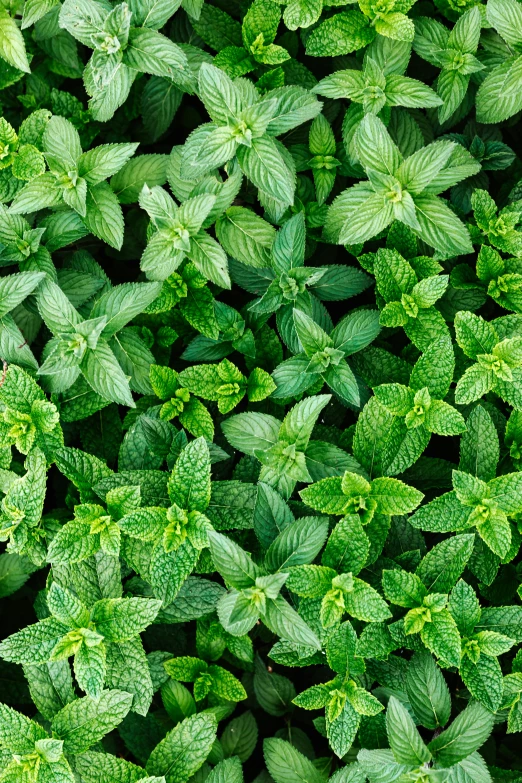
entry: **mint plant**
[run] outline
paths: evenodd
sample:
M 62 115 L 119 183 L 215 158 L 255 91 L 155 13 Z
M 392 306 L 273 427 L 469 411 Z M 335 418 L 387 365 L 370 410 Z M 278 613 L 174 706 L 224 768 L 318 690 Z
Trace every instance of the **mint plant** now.
M 45 172 L 45 160 L 38 144 L 30 143 L 29 139 L 34 142 L 38 140 L 32 138 L 29 128 L 22 123 L 19 135 L 3 116 L 0 120 L 0 143 L 1 147 L 0 170 L 4 171 L 9 168 L 14 178 L 21 180 L 30 180 Z
M 298 309 L 294 309 L 293 316 L 296 335 L 304 351 L 291 359 L 287 360 L 277 367 L 273 375 L 276 386 L 273 397 L 288 397 L 294 394 L 299 394 L 321 381 L 326 383 L 336 396 L 346 403 L 357 407 L 360 402 L 360 394 L 357 380 L 345 359 L 349 355 L 363 349 L 377 336 L 379 329 L 376 311 L 363 311 L 345 316 L 329 335 L 307 315 Z
M 181 48 L 156 30 L 165 24 L 171 15 L 167 9 L 149 8 L 120 3 L 110 10 L 100 3 L 80 2 L 73 1 L 63 3 L 59 15 L 59 25 L 86 46 L 93 49 L 93 53 L 86 67 L 83 75 L 85 87 L 90 97 L 90 109 L 95 119 L 102 121 L 110 120 L 114 113 L 126 100 L 138 72 L 150 73 L 156 76 L 174 79 L 177 71 L 188 70 L 187 57 Z
M 249 311 L 260 317 L 276 312 L 276 321 L 281 338 L 291 350 L 298 354 L 300 343 L 294 320 L 294 309 L 299 310 L 312 318 L 321 319 L 320 301 L 337 301 L 360 293 L 371 284 L 369 278 L 359 270 L 343 265 L 319 268 L 305 267 L 306 234 L 306 219 L 303 212 L 299 212 L 286 221 L 274 238 L 270 234 L 271 257 L 264 253 L 256 264 L 257 272 L 245 267 L 251 265 L 248 252 L 256 252 L 249 248 L 243 259 L 243 251 L 238 245 L 239 237 L 228 235 L 229 252 L 241 262 L 232 264 L 232 278 L 244 289 L 260 297 L 249 306 Z M 228 244 L 220 229 L 218 233 L 222 242 Z M 259 236 L 259 230 L 253 236 Z
M 473 6 L 460 17 L 449 34 L 446 27 L 438 21 L 427 18 L 417 20 L 413 48 L 418 55 L 441 70 L 437 80 L 437 92 L 443 102 L 438 111 L 438 120 L 441 125 L 448 121 L 464 101 L 470 81 L 471 75 L 484 69 L 484 65 L 475 56 L 478 48 L 481 29 L 481 18 L 478 6 Z
M 273 629 L 284 639 L 299 645 L 314 649 L 320 648 L 320 642 L 315 633 L 279 593 L 289 575 L 283 571 L 292 556 L 294 562 L 305 562 L 321 545 L 325 537 L 325 519 L 313 518 L 311 543 L 307 545 L 304 540 L 305 525 L 303 521 L 294 523 L 293 528 L 302 539 L 301 552 L 297 551 L 288 556 L 287 551 L 291 545 L 291 536 L 282 534 L 275 539 L 268 551 L 264 568 L 258 567 L 244 551 L 234 544 L 228 545 L 219 557 L 218 569 L 231 588 L 227 594 L 221 598 L 217 606 L 218 616 L 225 630 L 233 636 L 244 636 L 260 619 L 268 628 Z M 218 547 L 223 548 L 223 535 L 214 532 L 209 535 L 213 558 L 218 559 Z M 237 569 L 237 560 L 241 560 L 243 573 Z M 277 572 L 272 574 L 266 574 L 266 567 Z
M 342 163 L 335 157 L 336 147 L 336 142 L 334 134 L 324 115 L 320 114 L 313 120 L 310 130 L 308 145 L 293 146 L 291 151 L 296 162 L 296 171 L 312 170 L 317 199 L 317 205 L 322 206 L 330 194 L 334 185 L 336 177 L 336 170 Z
M 505 259 L 494 249 L 484 245 L 480 250 L 477 259 L 477 276 L 481 284 L 487 290 L 487 294 L 491 297 L 503 308 L 519 313 L 520 308 L 518 291 L 521 277 L 518 258 L 509 257 Z
M 150 280 L 165 280 L 176 270 L 186 256 L 201 274 L 224 288 L 230 288 L 226 256 L 219 244 L 200 229 L 217 199 L 212 194 L 196 196 L 178 208 L 173 200 L 164 190 L 157 186 L 152 190 L 145 185 L 140 197 L 140 206 L 147 211 L 156 230 L 152 235 L 142 257 L 141 268 Z
M 138 350 L 138 361 L 148 363 L 143 351 L 139 356 L 140 340 L 134 336 L 130 338 L 136 348 L 129 354 L 123 329 L 135 314 L 152 302 L 162 289 L 159 283 L 123 284 L 104 293 L 93 305 L 89 318 L 83 318 L 57 284 L 46 278 L 42 283 L 38 296 L 38 309 L 43 320 L 53 335 L 47 346 L 45 359 L 38 371 L 46 380 L 50 389 L 55 392 L 65 391 L 73 384 L 81 373 L 93 391 L 102 397 L 134 407 L 129 381 L 118 359 L 130 372 L 131 379 L 135 372 L 132 354 Z
M 194 696 L 197 701 L 202 701 L 211 691 L 222 698 L 237 702 L 247 697 L 246 693 L 240 682 L 227 670 L 219 666 L 213 665 L 209 666 L 206 662 L 197 658 L 192 658 L 185 656 L 165 661 L 164 666 L 169 677 L 175 681 L 194 682 Z
M 277 4 L 271 0 L 255 0 L 245 15 L 241 27 L 241 40 L 242 46 L 226 46 L 219 51 L 215 59 L 215 64 L 233 78 L 246 75 L 260 65 L 278 65 L 291 58 L 285 48 L 274 43 L 281 18 L 281 11 Z M 292 11 L 286 10 L 286 17 Z
M 262 467 L 259 479 L 278 489 L 285 498 L 290 496 L 297 482 L 308 482 L 312 480 L 306 462 L 306 451 L 313 428 L 320 413 L 330 400 L 330 395 L 318 395 L 303 400 L 293 407 L 282 422 L 271 415 L 259 413 L 249 413 L 239 414 L 224 421 L 222 426 L 225 437 L 232 447 L 256 457 L 261 463 Z
M 442 101 L 431 88 L 419 81 L 403 75 L 408 65 L 411 53 L 411 44 L 379 36 L 368 48 L 365 54 L 362 70 L 352 69 L 337 71 L 321 80 L 313 91 L 322 96 L 335 99 L 344 98 L 350 99 L 351 104 L 346 113 L 343 124 L 343 136 L 349 154 L 356 157 L 357 153 L 350 141 L 354 139 L 355 133 L 364 115 L 371 114 L 390 119 L 392 106 L 400 106 L 410 108 L 426 108 L 440 106 Z
M 449 607 L 461 634 L 463 654 L 460 666 L 460 673 L 462 678 L 473 697 L 491 711 L 495 711 L 500 707 L 503 697 L 503 674 L 498 657 L 510 650 L 515 642 L 503 634 L 488 630 L 475 632 L 475 626 L 479 624 L 481 615 L 479 602 L 472 588 L 460 579 L 450 595 Z
M 447 606 L 448 602 L 448 595 L 441 593 L 430 593 L 419 576 L 397 568 L 392 570 L 384 570 L 382 579 L 385 596 L 390 602 L 408 610 L 400 622 L 400 629 L 406 637 L 418 634 L 423 645 L 438 658 L 448 665 L 458 666 L 461 658 L 461 640 L 457 625 Z
M 1 704 L 2 726 L 2 744 L 11 757 L 4 767 L 3 774 L 7 779 L 22 779 L 26 777 L 34 779 L 56 778 L 66 781 L 74 781 L 75 759 L 97 743 L 124 719 L 131 705 L 130 694 L 116 690 L 105 690 L 97 701 L 88 696 L 66 704 L 50 716 L 50 731 L 46 731 L 41 725 L 5 705 Z
M 333 751 L 340 757 L 344 756 L 351 745 L 361 722 L 361 716 L 376 716 L 383 710 L 383 706 L 378 699 L 358 684 L 358 679 L 364 672 L 364 662 L 356 654 L 357 637 L 350 623 L 345 622 L 332 632 L 327 641 L 326 653 L 329 666 L 336 675 L 330 682 L 312 687 L 302 692 L 294 699 L 294 703 L 305 709 L 325 708 L 326 731 Z
M 510 117 L 518 111 L 518 99 L 514 87 L 518 82 L 518 69 L 520 65 L 516 53 L 520 44 L 520 35 L 516 22 L 519 17 L 519 10 L 517 5 L 510 0 L 504 4 L 494 0 L 488 0 L 486 11 L 487 20 L 495 30 L 500 38 L 501 47 L 499 61 L 493 66 L 481 85 L 476 97 L 477 107 L 477 118 L 480 122 L 491 123 L 497 123 Z
M 170 368 L 158 365 L 151 365 L 149 374 L 151 385 L 155 394 L 163 403 L 159 410 L 159 418 L 166 421 L 170 421 L 177 417 L 184 428 L 195 437 L 206 437 L 208 441 L 213 439 L 214 427 L 212 417 L 205 406 L 196 398 L 191 395 L 191 391 L 180 380 L 179 374 Z
M 517 410 L 520 406 L 519 397 L 521 389 L 519 379 L 519 359 L 518 355 L 520 338 L 517 334 L 500 339 L 493 325 L 484 321 L 481 317 L 468 312 L 463 312 L 455 322 L 458 343 L 466 355 L 476 362 L 470 364 L 458 382 L 455 397 L 457 404 L 471 402 L 491 390 L 495 390 L 499 396 L 512 404 Z
M 123 240 L 123 218 L 118 201 L 105 180 L 120 170 L 137 149 L 137 144 L 121 144 L 102 146 L 83 153 L 77 129 L 70 122 L 62 117 L 54 116 L 49 119 L 42 136 L 42 148 L 49 171 L 30 180 L 16 196 L 10 208 L 13 214 L 31 213 L 44 208 L 65 205 L 75 211 L 83 219 L 88 230 L 118 250 Z
M 428 261 L 425 267 L 424 258 L 405 260 L 396 249 L 380 248 L 374 257 L 361 262 L 372 270 L 375 276 L 377 289 L 383 300 L 380 321 L 383 326 L 392 327 L 402 326 L 412 343 L 423 351 L 431 345 L 433 337 L 442 338 L 448 335 L 447 324 L 435 306 L 438 301 L 445 293 L 448 283 L 448 276 L 430 273 L 438 271 L 437 267 L 432 267 L 432 262 Z
M 34 665 L 52 661 L 59 661 L 74 656 L 74 671 L 79 687 L 96 700 L 101 694 L 106 677 L 111 677 L 111 672 L 107 670 L 107 644 L 129 642 L 141 632 L 155 617 L 160 605 L 158 601 L 137 598 L 121 599 L 104 599 L 94 604 L 90 610 L 69 591 L 59 587 L 57 583 L 52 583 L 47 595 L 48 617 L 2 641 L 2 656 L 5 660 Z M 116 666 L 116 660 L 113 656 L 109 665 Z
M 208 535 L 213 527 L 204 513 L 210 501 L 210 457 L 208 448 L 203 438 L 199 438 L 186 445 L 178 457 L 168 484 L 169 498 L 173 504 L 168 508 L 154 507 L 132 510 L 124 515 L 117 523 L 125 535 L 142 543 L 135 551 L 156 595 L 168 604 L 173 598 L 196 564 L 200 551 L 209 546 Z M 132 547 L 128 551 L 132 562 L 136 563 Z
M 442 732 L 428 744 L 423 741 L 413 719 L 399 700 L 392 696 L 386 717 L 386 728 L 390 749 L 379 751 L 372 756 L 368 751 L 363 750 L 358 757 L 362 767 L 371 782 L 376 781 L 383 772 L 388 775 L 390 780 L 399 780 L 405 768 L 412 779 L 420 781 L 430 777 L 444 777 L 448 774 L 467 774 L 468 770 L 483 777 L 487 772 L 483 758 L 476 752 L 486 740 L 492 731 L 491 713 L 476 702 L 471 704 Z M 451 743 L 450 751 L 444 743 Z
M 518 0 L 247 0 L 237 3 L 225 0 L 23 0 L 0 7 L 0 782 L 16 783 L 519 783 L 522 722 L 522 191 L 520 146 L 522 13 Z
M 518 486 L 520 482 L 518 473 L 507 474 L 487 483 L 462 471 L 455 470 L 452 477 L 454 489 L 438 498 L 422 509 L 418 510 L 412 518 L 412 524 L 422 526 L 427 523 L 432 531 L 439 529 L 450 530 L 461 530 L 475 526 L 479 535 L 491 550 L 502 558 L 506 556 L 511 544 L 511 531 L 508 516 L 519 513 Z M 430 521 L 426 521 L 426 509 L 430 506 Z
M 443 399 L 448 395 L 453 378 L 454 370 L 453 348 L 449 339 L 444 337 L 433 341 L 413 366 L 408 385 L 397 383 L 380 384 L 374 387 L 374 393 L 379 403 L 401 423 L 401 427 L 405 434 L 411 434 L 409 445 L 410 449 L 410 458 L 420 456 L 429 443 L 432 434 L 444 436 L 458 435 L 466 431 L 466 424 L 461 412 Z
M 64 441 L 57 406 L 50 402 L 32 377 L 20 367 L 14 364 L 9 366 L 5 374 L 4 382 L 0 388 L 0 403 L 3 407 L 2 416 L 2 428 L 5 447 L 15 446 L 20 453 L 27 455 L 34 449 L 39 449 L 45 454 L 49 462 L 53 462 L 56 449 L 63 445 Z
M 422 148 L 404 159 L 381 120 L 370 113 L 360 121 L 355 140 L 358 158 L 368 178 L 368 182 L 360 182 L 337 197 L 330 207 L 325 228 L 326 239 L 333 242 L 352 245 L 366 241 L 379 234 L 395 220 L 405 224 L 427 244 L 446 256 L 471 253 L 469 234 L 460 220 L 438 195 L 446 189 L 478 171 L 477 165 L 464 149 L 453 146 L 450 142 L 433 142 L 433 147 Z
M 482 235 L 483 241 L 506 253 L 519 254 L 522 240 L 521 233 L 516 227 L 520 220 L 520 212 L 516 203 L 498 211 L 495 204 L 486 191 L 477 189 L 473 194 L 471 203 L 476 224 Z
M 182 154 L 181 173 L 183 177 L 193 178 L 225 165 L 235 156 L 243 173 L 261 193 L 261 197 L 270 205 L 273 199 L 275 210 L 283 210 L 293 203 L 295 188 L 295 172 L 291 156 L 280 147 L 275 137 L 291 130 L 297 125 L 315 117 L 320 111 L 321 105 L 310 93 L 302 93 L 298 87 L 282 87 L 267 93 L 261 100 L 258 91 L 247 90 L 241 91 L 224 72 L 212 65 L 203 64 L 199 73 L 199 91 L 212 121 L 197 128 L 187 139 Z

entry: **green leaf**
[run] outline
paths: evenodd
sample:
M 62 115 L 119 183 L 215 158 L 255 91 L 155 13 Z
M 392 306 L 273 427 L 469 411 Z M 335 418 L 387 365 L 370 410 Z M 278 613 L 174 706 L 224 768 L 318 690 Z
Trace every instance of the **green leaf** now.
M 359 715 L 349 701 L 346 701 L 340 715 L 333 720 L 326 718 L 326 727 L 328 739 L 334 753 L 341 758 L 348 752 L 353 743 L 360 724 L 360 719 Z
M 231 288 L 231 284 L 228 269 L 227 257 L 220 245 L 204 231 L 201 231 L 191 238 L 191 247 L 188 256 L 202 275 L 222 288 Z
M 127 163 L 112 176 L 110 183 L 111 188 L 118 198 L 119 202 L 123 204 L 136 203 L 145 183 L 151 188 L 157 185 L 164 185 L 166 181 L 167 156 L 158 154 L 149 154 L 135 157 Z
M 29 271 L 3 277 L 0 282 L 0 317 L 4 316 L 22 302 L 31 293 L 35 290 L 45 277 L 45 273 Z
M 194 23 L 194 27 L 197 33 L 205 42 L 209 46 L 213 49 L 218 51 L 229 45 L 242 47 L 241 24 L 219 8 L 205 4 L 201 11 L 200 18 Z
M 514 0 L 506 0 L 505 4 L 497 0 L 491 0 L 487 7 L 487 18 L 489 22 L 497 31 L 508 44 L 515 45 L 520 44 L 522 40 L 519 26 L 522 21 L 522 17 L 521 10 L 518 5 Z
M 280 596 L 275 599 L 267 599 L 266 606 L 266 610 L 262 615 L 262 619 L 266 626 L 283 639 L 287 639 L 295 644 L 319 650 L 321 649 L 321 643 L 317 636 L 288 603 Z
M 107 343 L 100 341 L 95 349 L 87 351 L 81 363 L 81 370 L 86 380 L 93 390 L 103 398 L 131 407 L 135 407 L 128 382 L 113 352 Z
M 477 405 L 471 412 L 466 422 L 467 432 L 461 437 L 460 450 L 460 458 L 459 469 L 471 474 L 482 480 L 487 481 L 494 478 L 499 457 L 499 443 L 497 431 L 489 414 L 481 405 Z
M 90 185 L 95 185 L 113 175 L 123 167 L 134 153 L 137 148 L 138 144 L 109 144 L 96 147 L 82 154 L 78 160 L 78 167 L 79 175 L 85 179 Z
M 87 227 L 90 232 L 113 248 L 119 250 L 123 243 L 124 222 L 121 207 L 117 198 L 107 183 L 103 182 L 88 188 L 86 206 L 87 211 L 84 220 Z
M 225 213 L 216 223 L 216 234 L 223 247 L 228 254 L 242 263 L 259 268 L 269 267 L 270 263 L 269 252 L 274 240 L 275 232 L 271 225 L 247 208 L 232 206 Z
M 208 712 L 188 717 L 171 730 L 153 751 L 147 763 L 147 772 L 153 775 L 164 775 L 167 783 L 185 783 L 203 764 L 207 758 L 216 737 L 216 721 L 214 716 Z
M 101 740 L 106 734 L 119 725 L 129 711 L 132 704 L 132 696 L 128 693 L 116 690 L 109 690 L 101 692 L 99 699 L 95 700 L 88 696 L 76 700 L 67 705 L 54 716 L 52 723 L 53 734 L 64 741 L 64 752 L 72 754 L 82 753 Z
M 251 587 L 260 574 L 260 570 L 251 559 L 237 544 L 227 537 L 212 530 L 209 534 L 210 549 L 216 568 L 228 582 L 235 588 L 240 589 Z
M 437 250 L 450 256 L 469 253 L 473 251 L 468 231 L 460 220 L 442 200 L 429 194 L 423 194 L 415 197 L 415 211 L 420 227 L 419 234 L 422 239 Z
M 252 140 L 252 146 L 239 145 L 237 152 L 238 160 L 245 175 L 255 186 L 265 193 L 269 194 L 278 201 L 285 205 L 289 205 L 293 203 L 295 187 L 295 173 L 290 170 L 274 140 L 267 136 L 263 136 Z
M 307 40 L 306 53 L 311 56 L 319 57 L 343 55 L 362 48 L 372 41 L 375 36 L 375 32 L 369 25 L 364 16 L 358 11 L 337 12 L 332 18 L 321 23 L 310 35 Z
M 30 73 L 30 69 L 28 61 L 23 37 L 14 19 L 10 17 L 4 8 L 0 16 L 0 57 L 15 68 L 26 73 Z
M 114 287 L 98 298 L 91 312 L 91 318 L 106 316 L 107 320 L 102 332 L 102 336 L 108 339 L 114 335 L 136 316 L 147 308 L 159 295 L 162 287 L 161 283 L 125 283 Z
M 391 613 L 386 603 L 376 590 L 371 587 L 361 580 L 354 578 L 353 583 L 353 589 L 345 594 L 344 600 L 346 611 L 354 618 L 368 622 L 382 622 L 391 617 Z
M 210 117 L 213 121 L 222 124 L 227 123 L 229 117 L 238 117 L 241 111 L 241 104 L 240 95 L 232 81 L 225 73 L 215 66 L 203 63 L 200 69 L 198 78 L 201 98 Z
M 502 701 L 502 695 L 503 691 L 502 682 L 502 671 L 499 663 L 496 658 L 485 655 L 481 655 L 477 663 L 472 662 L 467 656 L 463 658 L 460 668 L 460 673 L 463 681 L 473 697 L 488 709 L 493 712 L 498 709 Z
M 147 715 L 153 698 L 153 684 L 146 655 L 140 638 L 135 638 L 127 642 L 108 645 L 106 661 L 107 669 L 106 682 L 109 687 L 125 691 L 133 695 L 132 711 L 143 716 Z
M 210 503 L 205 513 L 217 530 L 234 529 L 246 529 L 252 527 L 258 493 L 258 488 L 252 484 L 236 481 L 224 481 L 222 482 L 213 482 L 211 488 L 211 496 Z
M 435 739 L 430 742 L 428 746 L 434 758 L 438 763 L 447 767 L 456 764 L 466 758 L 483 745 L 490 735 L 493 728 L 493 714 L 482 705 L 477 702 L 472 702 L 457 716 L 450 726 Z
M 129 42 L 124 55 L 125 64 L 138 71 L 168 78 L 175 78 L 177 71 L 187 68 L 187 59 L 182 49 L 168 38 L 153 30 L 142 28 L 131 28 L 129 36 Z
M 294 522 L 285 528 L 271 544 L 265 556 L 265 566 L 270 572 L 283 571 L 291 567 L 305 564 L 313 561 L 321 549 L 328 534 L 328 519 L 319 517 L 305 517 Z
M 3 553 L 0 557 L 0 598 L 6 597 L 14 593 L 23 586 L 29 577 L 33 569 L 31 565 L 28 561 L 16 554 Z
M 210 456 L 207 444 L 204 438 L 199 438 L 187 445 L 182 451 L 169 479 L 168 490 L 171 501 L 184 510 L 204 512 L 209 504 L 211 487 L 210 476 Z
M 19 752 L 24 753 L 28 747 L 32 749 L 36 741 L 47 738 L 47 734 L 43 728 L 38 724 L 30 720 L 25 716 L 17 712 L 4 704 L 0 704 L 0 736 L 3 745 L 8 747 L 11 752 Z
M 287 741 L 275 738 L 269 738 L 264 741 L 263 748 L 266 766 L 275 783 L 302 783 L 306 781 L 310 783 L 324 783 L 322 775 L 312 762 Z
M 95 751 L 88 751 L 81 754 L 75 758 L 75 767 L 87 783 L 101 783 L 104 781 L 125 781 L 129 783 L 136 783 L 143 778 L 143 769 L 125 760 L 108 753 L 102 753 Z
M 426 647 L 435 655 L 451 665 L 458 666 L 461 658 L 461 639 L 456 624 L 448 610 L 444 610 L 437 612 L 432 612 L 431 622 L 427 622 L 424 626 L 421 632 L 421 638 Z
M 264 450 L 270 448 L 277 440 L 281 422 L 270 415 L 255 413 L 246 413 L 230 417 L 222 423 L 223 432 L 228 442 L 236 449 L 252 455 L 257 450 Z
M 246 762 L 253 752 L 257 743 L 258 733 L 257 725 L 252 713 L 248 711 L 230 721 L 225 728 L 220 740 L 227 759 L 231 757 L 231 761 L 235 762 L 234 756 L 237 756 L 242 762 Z M 231 767 L 231 764 L 227 762 L 228 766 L 223 762 L 223 769 L 228 771 Z M 226 778 L 222 783 L 227 783 Z
M 475 539 L 473 534 L 465 534 L 451 537 L 446 539 L 433 547 L 422 560 L 415 572 L 426 586 L 429 592 L 448 593 L 454 586 L 461 575 L 472 553 Z
M 342 572 L 350 572 L 357 575 L 362 569 L 368 560 L 370 548 L 370 542 L 368 536 L 363 527 L 360 518 L 354 514 L 349 514 L 336 525 L 329 538 L 322 557 L 322 564 Z
M 508 59 L 493 69 L 482 83 L 476 97 L 477 117 L 480 122 L 487 123 L 497 123 L 509 118 L 520 110 L 522 103 L 521 94 L 512 87 L 519 82 L 522 71 L 522 57 L 516 56 Z
M 445 726 L 449 718 L 451 710 L 451 700 L 449 690 L 441 672 L 431 655 L 424 651 L 415 653 L 408 666 L 406 678 L 406 689 L 410 703 L 419 722 L 425 727 L 432 730 Z
M 398 699 L 393 696 L 389 700 L 386 712 L 386 726 L 389 743 L 396 759 L 400 763 L 416 766 L 428 763 L 431 759 L 431 754 L 422 739 L 411 717 L 406 709 Z
M 371 496 L 377 503 L 377 508 L 380 513 L 387 514 L 400 514 L 409 513 L 415 509 L 420 503 L 424 497 L 422 493 L 398 480 L 391 478 L 377 478 L 372 482 L 371 489 Z
M 385 781 L 399 779 L 401 775 L 410 771 L 411 767 L 397 762 L 391 750 L 368 750 L 362 749 L 358 755 L 358 760 L 364 773 L 367 774 L 372 783 L 385 783 Z
M 114 472 L 108 467 L 105 462 L 92 455 L 77 449 L 66 447 L 62 447 L 57 451 L 56 458 L 56 463 L 59 469 L 79 490 L 83 502 L 88 502 L 97 498 L 92 488 L 105 478 L 110 477 Z
M 104 599 L 96 603 L 91 612 L 91 618 L 99 632 L 110 642 L 125 642 L 145 630 L 145 628 L 153 622 L 161 606 L 160 602 L 152 599 L 132 598 L 124 599 Z
M 389 601 L 398 605 L 408 608 L 414 608 L 421 604 L 427 593 L 426 589 L 419 577 L 402 570 L 383 570 L 383 586 L 385 594 Z
M 468 521 L 470 513 L 469 508 L 462 505 L 454 492 L 449 492 L 439 496 L 434 500 L 417 510 L 412 516 L 409 521 L 416 528 L 440 533 L 464 530 L 470 526 Z
M 207 779 L 211 783 L 243 783 L 243 775 L 241 763 L 239 759 L 235 757 L 227 758 L 216 765 Z

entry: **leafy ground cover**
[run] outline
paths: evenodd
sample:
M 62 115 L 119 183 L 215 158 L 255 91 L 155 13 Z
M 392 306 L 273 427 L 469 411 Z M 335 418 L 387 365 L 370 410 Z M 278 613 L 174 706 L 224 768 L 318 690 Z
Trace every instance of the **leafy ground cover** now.
M 520 144 L 522 101 L 522 4 L 515 0 L 206 0 L 1 0 L 0 22 L 0 783 L 520 783 L 522 779 L 522 571 L 522 172 Z

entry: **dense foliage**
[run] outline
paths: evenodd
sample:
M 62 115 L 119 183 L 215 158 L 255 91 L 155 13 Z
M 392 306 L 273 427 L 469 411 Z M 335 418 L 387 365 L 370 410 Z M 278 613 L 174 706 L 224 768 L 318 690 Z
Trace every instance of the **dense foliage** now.
M 0 0 L 0 783 L 522 783 L 522 165 L 519 157 L 522 104 L 522 2 L 511 0 Z

